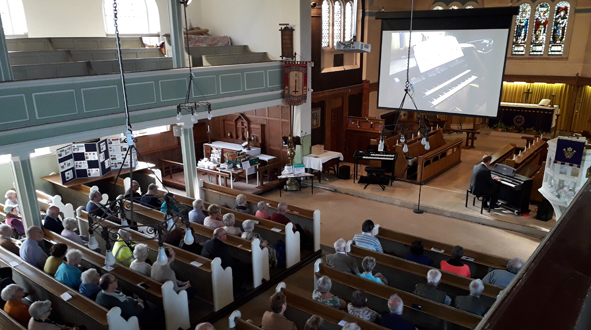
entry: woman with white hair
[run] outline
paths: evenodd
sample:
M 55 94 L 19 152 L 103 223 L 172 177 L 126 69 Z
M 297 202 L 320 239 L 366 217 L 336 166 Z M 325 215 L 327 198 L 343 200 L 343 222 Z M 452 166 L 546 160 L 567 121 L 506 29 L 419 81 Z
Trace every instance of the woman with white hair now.
M 252 241 L 255 239 L 259 239 L 260 243 L 260 249 L 268 248 L 269 254 L 269 262 L 271 267 L 277 267 L 278 262 L 275 248 L 271 245 L 265 240 L 264 240 L 260 234 L 254 232 L 255 225 L 258 224 L 258 221 L 252 220 L 245 220 L 242 224 L 244 231 L 241 236 L 245 240 Z
M 358 275 L 364 278 L 378 283 L 387 285 L 387 281 L 385 277 L 380 273 L 378 273 L 374 275 L 372 274 L 374 269 L 376 265 L 376 259 L 372 257 L 368 256 L 362 260 L 362 267 L 364 271 L 364 272 Z
M 69 249 L 66 255 L 67 262 L 60 265 L 55 275 L 55 279 L 73 289 L 78 290 L 81 283 L 81 276 L 82 272 L 78 267 L 82 260 L 82 254 L 80 250 L 74 249 Z
M 11 317 L 23 326 L 27 326 L 28 322 L 31 317 L 29 314 L 29 306 L 22 301 L 25 296 L 24 290 L 19 286 L 15 284 L 10 284 L 1 291 L 0 296 L 6 303 L 4 306 L 4 311 Z
M 332 286 L 332 282 L 329 277 L 325 276 L 321 276 L 318 280 L 316 285 L 317 289 L 313 291 L 313 295 L 312 296 L 313 300 L 317 301 L 332 307 L 341 309 L 346 311 L 347 304 L 344 300 L 330 293 L 330 290 Z
M 145 243 L 140 243 L 135 246 L 133 253 L 135 260 L 131 262 L 130 268 L 134 270 L 147 276 L 150 276 L 151 272 L 151 265 L 146 262 L 148 255 L 148 247 Z
M 31 316 L 30 320 L 28 323 L 28 330 L 81 330 L 81 327 L 70 327 L 58 324 L 48 319 L 52 310 L 51 303 L 48 299 L 44 301 L 38 301 L 33 303 L 29 308 L 29 312 Z
M 4 206 L 18 206 L 18 203 L 17 194 L 15 190 L 9 189 L 5 194 L 5 198 L 6 200 Z
M 78 226 L 77 221 L 76 219 L 71 217 L 66 217 L 62 222 L 64 229 L 61 233 L 62 236 L 79 244 L 84 245 L 85 243 L 82 239 L 75 231 L 76 230 Z
M 95 300 L 98 293 L 102 290 L 99 285 L 100 275 L 96 269 L 92 268 L 85 271 L 81 273 L 81 283 L 79 288 L 79 292 L 90 299 Z
M 269 205 L 268 203 L 263 201 L 259 201 L 257 204 L 257 210 L 255 214 L 255 216 L 261 218 L 269 220 L 271 220 L 271 216 L 267 214 L 268 207 Z
M 249 214 L 251 212 L 250 211 L 247 205 L 247 199 L 245 195 L 244 194 L 240 194 L 236 196 L 236 203 L 235 210 L 238 211 Z
M 225 226 L 223 227 L 226 231 L 226 233 L 232 235 L 236 236 L 240 236 L 242 235 L 242 231 L 239 227 L 235 227 L 235 215 L 232 213 L 228 213 L 223 216 L 223 222 Z

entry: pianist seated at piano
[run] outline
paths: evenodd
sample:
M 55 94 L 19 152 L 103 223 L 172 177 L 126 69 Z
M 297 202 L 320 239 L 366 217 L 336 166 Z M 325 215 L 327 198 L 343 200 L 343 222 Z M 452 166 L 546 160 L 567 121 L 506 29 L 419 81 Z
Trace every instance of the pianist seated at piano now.
M 470 186 L 470 190 L 473 195 L 487 199 L 484 201 L 491 204 L 491 208 L 499 208 L 500 204 L 498 202 L 499 190 L 499 185 L 495 183 L 495 180 L 499 181 L 499 178 L 493 178 L 489 166 L 492 158 L 489 154 L 482 157 L 482 162 L 474 166 Z M 487 203 L 485 207 L 489 207 Z

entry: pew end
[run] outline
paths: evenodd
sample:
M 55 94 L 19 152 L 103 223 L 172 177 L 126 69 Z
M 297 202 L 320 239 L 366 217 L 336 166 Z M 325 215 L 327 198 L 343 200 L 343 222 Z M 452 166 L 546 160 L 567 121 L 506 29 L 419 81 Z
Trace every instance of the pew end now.
M 109 330 L 140 330 L 138 318 L 135 315 L 126 320 L 121 316 L 121 309 L 118 307 L 112 307 L 107 314 L 107 318 L 109 326 Z
M 189 305 L 187 299 L 187 294 L 186 290 L 182 290 L 178 293 L 174 291 L 174 285 L 171 281 L 167 281 L 161 286 L 166 326 L 166 330 L 176 330 L 180 328 L 187 329 L 191 326 L 189 312 Z

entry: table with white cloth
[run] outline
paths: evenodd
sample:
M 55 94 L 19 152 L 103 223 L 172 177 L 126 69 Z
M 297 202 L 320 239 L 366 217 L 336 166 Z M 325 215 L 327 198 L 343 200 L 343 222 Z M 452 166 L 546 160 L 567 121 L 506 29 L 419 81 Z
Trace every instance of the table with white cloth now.
M 320 183 L 322 173 L 331 169 L 334 171 L 335 175 L 338 175 L 338 169 L 340 162 L 344 160 L 342 153 L 331 151 L 325 151 L 324 153 L 316 155 L 315 154 L 311 154 L 303 157 L 303 161 L 305 168 L 317 171 L 318 179 Z

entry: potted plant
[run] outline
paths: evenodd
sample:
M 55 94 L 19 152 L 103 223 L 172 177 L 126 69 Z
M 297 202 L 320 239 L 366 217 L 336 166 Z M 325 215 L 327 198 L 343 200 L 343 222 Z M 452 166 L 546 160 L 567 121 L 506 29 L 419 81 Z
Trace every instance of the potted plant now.
M 500 132 L 506 129 L 506 125 L 505 125 L 501 122 L 499 122 L 494 125 L 493 124 L 493 129 L 494 129 L 499 132 Z
M 508 132 L 517 133 L 519 133 L 519 129 L 514 126 L 508 126 L 507 129 Z
M 524 133 L 530 135 L 536 135 L 539 133 L 533 128 L 527 128 Z

